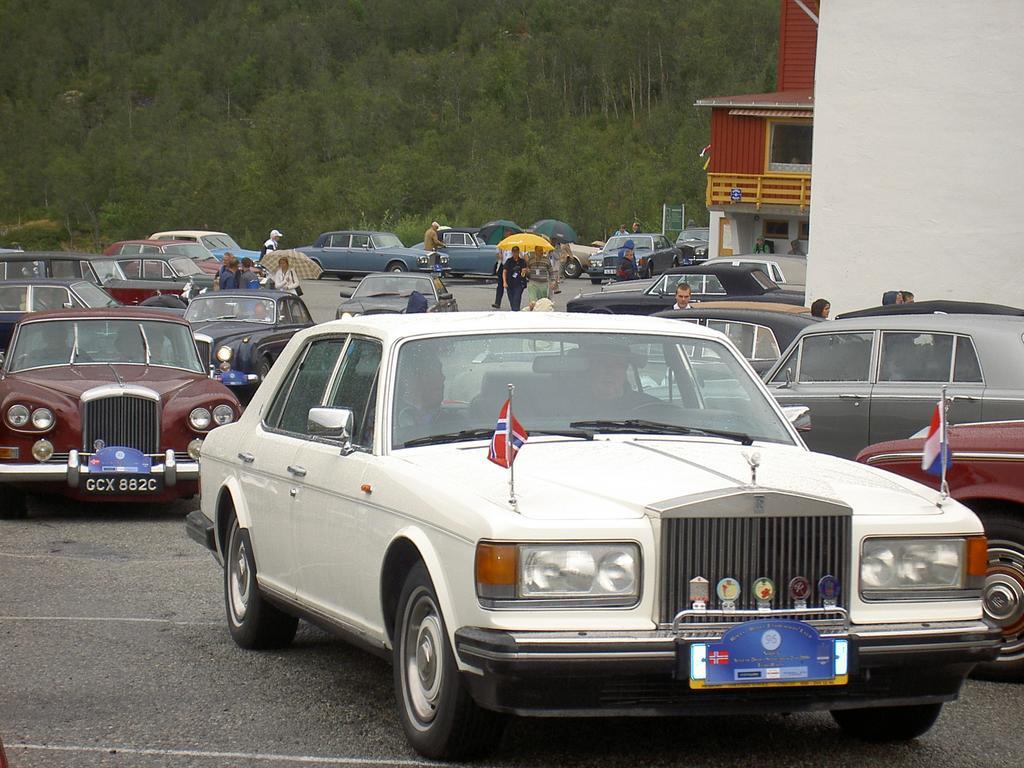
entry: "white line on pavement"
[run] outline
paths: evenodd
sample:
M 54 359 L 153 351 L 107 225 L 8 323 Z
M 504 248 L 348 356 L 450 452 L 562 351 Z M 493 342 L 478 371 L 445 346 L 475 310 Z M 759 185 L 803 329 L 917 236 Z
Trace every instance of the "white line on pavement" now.
M 414 759 L 359 757 L 326 757 L 261 753 L 227 752 L 180 749 L 157 749 L 110 746 L 105 747 L 97 746 L 53 745 L 18 743 L 8 743 L 7 752 L 12 755 L 18 749 L 58 752 L 125 754 L 145 756 L 182 757 L 266 761 L 294 763 L 337 765 L 424 766 L 444 766 L 450 764 Z
M 136 617 L 83 617 L 61 616 L 10 616 L 0 615 L 0 621 L 12 621 L 29 622 L 33 621 L 46 622 L 111 622 L 134 623 L 150 623 L 167 624 L 179 626 L 222 626 L 225 622 L 207 621 L 183 621 L 158 618 Z

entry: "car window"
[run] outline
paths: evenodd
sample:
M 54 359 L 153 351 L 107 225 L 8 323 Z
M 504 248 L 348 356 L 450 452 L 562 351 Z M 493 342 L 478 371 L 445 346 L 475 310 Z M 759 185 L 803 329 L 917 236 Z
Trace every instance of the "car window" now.
M 159 280 L 172 276 L 165 262 L 156 260 L 145 260 L 143 270 L 143 275 L 145 279 Z
M 190 258 L 175 258 L 169 260 L 168 264 L 177 274 L 183 276 L 196 275 L 200 275 L 204 274 L 203 270 Z
M 357 248 L 368 247 L 370 239 L 368 235 L 361 235 L 355 234 L 350 237 L 352 238 L 351 245 L 352 248 Z
M 730 338 L 733 343 L 745 358 L 751 359 L 753 354 L 755 334 L 755 326 L 748 323 L 736 322 L 723 320 L 709 319 L 707 323 L 707 327 L 720 331 Z
M 51 276 L 57 278 L 65 278 L 82 277 L 82 267 L 78 262 L 61 259 L 53 259 L 50 263 Z
M 784 362 L 778 369 L 774 376 L 771 378 L 770 383 L 777 384 L 782 384 L 787 382 L 787 370 L 790 378 L 795 380 L 796 374 L 797 363 L 799 352 L 799 347 L 795 347 L 790 353 Z
M 353 445 L 368 449 L 372 447 L 375 422 L 376 385 L 378 371 L 382 355 L 382 347 L 378 341 L 354 337 L 345 351 L 340 370 L 327 402 L 328 406 L 349 408 L 353 413 L 353 426 L 352 439 Z
M 43 277 L 47 276 L 45 261 L 38 260 L 36 261 L 18 261 L 3 264 L 6 269 L 4 275 L 4 279 L 13 279 Z
M 141 276 L 141 260 L 137 259 L 130 260 L 123 260 L 118 262 L 126 277 L 136 279 Z
M 139 244 L 126 244 L 121 246 L 119 253 L 121 255 L 132 254 L 136 254 L 141 253 L 143 247 Z
M 449 292 L 447 288 L 439 277 L 434 277 L 432 281 L 435 293 L 435 297 L 438 297 L 443 294 Z
M 91 279 L 98 278 L 98 282 L 105 284 L 108 280 L 117 279 L 125 279 L 125 275 L 116 261 L 112 260 L 93 260 L 91 261 L 82 263 L 83 272 L 82 277 L 86 277 Z
M 28 303 L 27 296 L 28 290 L 27 286 L 6 286 L 0 285 L 0 311 L 9 312 L 20 312 L 27 311 Z
M 269 427 L 303 435 L 308 434 L 308 412 L 310 408 L 319 406 L 323 401 L 325 392 L 343 347 L 345 337 L 320 339 L 311 343 L 297 359 L 276 396 L 268 415 L 266 422 Z
M 449 244 L 453 245 L 462 246 L 467 244 L 466 233 L 456 232 L 454 233 L 444 233 L 447 235 L 446 240 Z
M 969 337 L 959 335 L 956 340 L 956 345 L 953 382 L 970 383 L 981 383 L 983 379 L 977 355 L 973 343 Z
M 118 306 L 119 302 L 107 293 L 101 288 L 89 282 L 82 281 L 72 284 L 71 288 L 84 305 L 91 308 L 101 308 L 114 306 Z
M 857 333 L 818 334 L 805 337 L 801 344 L 798 378 L 800 382 L 867 382 L 869 377 L 873 332 Z
M 326 247 L 341 248 L 345 248 L 349 246 L 351 236 L 348 234 L 334 234 L 329 237 Z
M 952 361 L 953 335 L 924 332 L 883 332 L 882 339 L 878 381 L 883 382 L 949 382 Z
M 65 303 L 71 303 L 70 294 L 66 288 L 55 286 L 34 286 L 32 292 L 31 303 L 32 311 L 46 311 L 64 308 Z
M 150 244 L 146 244 L 141 246 L 141 253 L 147 254 L 160 253 L 160 249 L 158 246 Z
M 780 356 L 781 351 L 773 330 L 767 326 L 757 325 L 755 332 L 755 338 L 753 360 L 772 360 L 776 359 Z
M 663 236 L 656 236 L 654 239 L 656 249 L 662 249 L 671 247 L 669 241 Z
M 375 248 L 399 248 L 404 247 L 400 239 L 395 235 L 391 233 L 380 233 L 372 235 L 372 243 Z
M 304 304 L 301 300 L 292 299 L 287 301 L 291 306 L 291 311 L 294 323 L 306 325 L 313 325 L 313 320 Z

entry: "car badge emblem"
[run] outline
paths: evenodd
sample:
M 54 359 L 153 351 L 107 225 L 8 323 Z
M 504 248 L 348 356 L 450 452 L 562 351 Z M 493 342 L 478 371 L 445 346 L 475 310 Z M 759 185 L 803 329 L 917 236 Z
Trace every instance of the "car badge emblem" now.
M 94 452 L 98 452 L 105 447 L 105 442 L 101 439 L 96 439 L 93 443 L 93 448 Z
M 728 611 L 735 610 L 737 600 L 741 594 L 741 585 L 735 578 L 727 577 L 720 579 L 716 587 L 716 593 L 720 601 L 722 609 Z
M 810 581 L 805 576 L 797 576 L 789 581 L 788 589 L 794 608 L 801 609 L 807 608 L 807 602 L 811 589 Z
M 706 609 L 709 598 L 709 580 L 699 576 L 692 578 L 689 582 L 689 601 L 694 609 L 701 610 Z
M 770 578 L 762 577 L 755 581 L 752 588 L 752 592 L 757 604 L 757 608 L 760 610 L 770 609 L 773 598 L 775 594 L 775 584 Z
M 743 451 L 743 455 L 749 465 L 751 472 L 751 477 L 749 486 L 753 487 L 757 485 L 757 469 L 760 465 L 761 461 L 760 453 L 756 451 Z M 763 497 L 762 499 L 762 506 L 763 504 Z
M 761 637 L 761 644 L 763 649 L 770 652 L 776 651 L 782 645 L 782 636 L 777 630 L 769 629 L 764 632 Z
M 822 606 L 826 608 L 831 608 L 836 606 L 840 590 L 840 582 L 834 575 L 824 575 L 818 582 L 818 592 L 822 602 Z

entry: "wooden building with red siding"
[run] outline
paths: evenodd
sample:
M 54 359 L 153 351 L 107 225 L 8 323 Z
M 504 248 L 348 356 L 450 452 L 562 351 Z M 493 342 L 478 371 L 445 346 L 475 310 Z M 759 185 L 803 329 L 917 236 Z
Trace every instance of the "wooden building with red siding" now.
M 805 252 L 809 231 L 809 208 L 811 189 L 811 153 L 813 130 L 813 94 L 819 0 L 781 0 L 777 92 L 706 98 L 695 103 L 712 109 L 706 204 L 711 213 L 709 255 L 728 255 L 753 252 L 760 236 L 775 253 Z

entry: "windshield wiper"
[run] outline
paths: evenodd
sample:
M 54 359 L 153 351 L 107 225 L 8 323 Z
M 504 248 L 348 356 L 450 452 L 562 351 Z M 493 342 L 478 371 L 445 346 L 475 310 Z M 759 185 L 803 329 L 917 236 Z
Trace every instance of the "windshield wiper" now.
M 138 326 L 142 339 L 144 348 L 145 360 L 145 365 L 149 367 L 151 359 L 151 352 L 149 343 L 143 326 L 141 324 Z
M 398 292 L 378 292 L 380 293 L 374 293 L 368 294 L 369 298 L 381 297 L 392 296 L 398 296 L 402 295 Z
M 79 350 L 79 341 L 78 326 L 76 322 L 73 327 L 74 329 L 74 339 L 69 364 L 73 366 L 75 365 Z
M 594 436 L 593 431 L 581 429 L 560 429 L 548 430 L 532 429 L 527 431 L 529 435 L 548 436 L 553 436 L 572 437 L 587 440 L 593 440 Z
M 458 432 L 443 433 L 425 436 L 409 440 L 403 443 L 403 447 L 410 447 L 433 444 L 455 442 L 465 440 L 484 438 L 488 438 L 492 436 L 494 432 L 494 428 L 478 428 L 476 429 L 462 430 Z
M 750 445 L 754 442 L 752 437 L 744 433 L 708 428 L 691 427 L 639 419 L 625 419 L 623 420 L 592 420 L 571 422 L 570 427 L 596 430 L 600 432 L 633 432 L 647 434 L 699 435 L 719 437 L 736 441 L 744 445 Z

